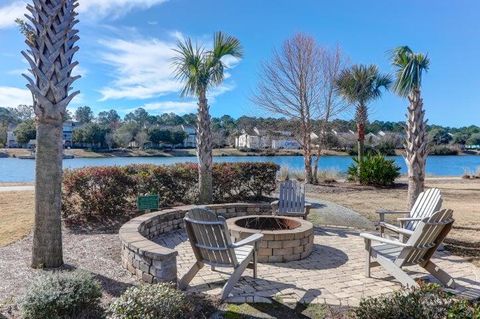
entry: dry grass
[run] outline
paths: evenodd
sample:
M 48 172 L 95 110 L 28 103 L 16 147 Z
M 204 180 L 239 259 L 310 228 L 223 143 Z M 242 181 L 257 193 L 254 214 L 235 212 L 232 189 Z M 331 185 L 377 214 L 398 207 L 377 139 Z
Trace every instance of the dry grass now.
M 444 207 L 454 209 L 455 226 L 449 237 L 461 241 L 480 244 L 480 239 L 478 235 L 480 228 L 480 180 L 442 179 L 432 179 L 427 181 L 427 187 L 437 187 L 441 189 L 444 199 Z M 371 220 L 376 221 L 378 217 L 374 211 L 381 208 L 392 209 L 406 209 L 405 201 L 407 192 L 406 187 L 398 187 L 394 189 L 380 189 L 360 187 L 343 183 L 338 183 L 333 185 L 314 189 L 310 195 L 326 200 L 331 201 L 352 209 L 358 212 Z M 34 196 L 33 191 L 23 191 L 19 192 L 0 192 L 0 247 L 22 238 L 30 232 L 33 224 Z
M 34 220 L 34 191 L 18 191 L 16 192 L 0 192 L 0 247 L 7 245 L 20 239 L 29 234 L 32 228 Z
M 480 230 L 480 180 L 446 179 L 429 179 L 426 184 L 427 187 L 436 187 L 441 189 L 443 198 L 443 207 L 454 210 L 455 225 L 449 237 L 468 242 L 480 242 L 478 234 Z M 380 208 L 402 210 L 406 209 L 406 205 L 407 191 L 406 187 L 398 187 L 394 189 L 382 189 L 355 187 L 348 188 L 340 187 L 336 190 L 311 194 L 319 198 L 337 203 L 358 212 L 373 221 L 378 221 L 378 216 L 374 211 Z

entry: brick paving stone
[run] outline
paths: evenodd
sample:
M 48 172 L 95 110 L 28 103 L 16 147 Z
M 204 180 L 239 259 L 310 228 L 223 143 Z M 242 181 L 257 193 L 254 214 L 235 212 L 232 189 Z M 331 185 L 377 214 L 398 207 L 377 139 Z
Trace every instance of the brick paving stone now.
M 285 303 L 317 303 L 333 305 L 345 305 L 356 306 L 363 297 L 375 297 L 392 292 L 401 288 L 398 282 L 380 267 L 372 268 L 372 278 L 364 278 L 364 242 L 357 231 L 353 230 L 336 228 L 318 228 L 314 230 L 313 250 L 310 256 L 302 260 L 283 263 L 258 263 L 258 279 L 253 279 L 251 270 L 247 269 L 242 278 L 235 287 L 229 300 L 244 301 L 262 301 L 266 298 L 277 298 Z M 480 295 L 480 270 L 472 264 L 466 261 L 461 257 L 452 255 L 447 251 L 437 252 L 434 260 L 439 266 L 453 276 L 463 291 L 463 295 L 476 296 Z M 178 251 L 177 266 L 179 279 L 195 261 L 194 256 L 187 238 L 183 230 L 168 233 L 154 240 L 159 244 L 167 246 Z M 214 295 L 218 295 L 229 275 L 211 271 L 210 267 L 204 267 L 191 282 L 190 290 Z M 408 267 L 409 273 L 416 278 L 421 278 L 431 281 L 436 281 L 419 267 Z M 226 268 L 216 268 L 219 270 L 231 273 L 232 269 Z M 271 247 L 274 251 L 279 248 Z

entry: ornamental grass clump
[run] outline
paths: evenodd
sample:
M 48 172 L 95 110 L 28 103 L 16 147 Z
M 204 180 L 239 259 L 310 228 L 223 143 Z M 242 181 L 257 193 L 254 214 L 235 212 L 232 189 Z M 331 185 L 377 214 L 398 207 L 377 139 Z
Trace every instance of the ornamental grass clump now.
M 190 318 L 195 306 L 187 300 L 187 295 L 168 284 L 155 284 L 153 285 L 143 285 L 129 288 L 123 295 L 112 303 L 109 308 L 108 313 L 110 319 L 150 319 L 167 318 L 171 319 L 184 318 Z
M 62 318 L 69 319 L 92 318 L 101 318 L 100 300 L 102 293 L 100 284 L 95 280 L 91 274 L 81 271 L 76 271 L 72 272 L 60 272 L 43 275 L 34 280 L 23 297 L 21 299 L 19 304 L 22 317 L 30 319 L 55 319 Z

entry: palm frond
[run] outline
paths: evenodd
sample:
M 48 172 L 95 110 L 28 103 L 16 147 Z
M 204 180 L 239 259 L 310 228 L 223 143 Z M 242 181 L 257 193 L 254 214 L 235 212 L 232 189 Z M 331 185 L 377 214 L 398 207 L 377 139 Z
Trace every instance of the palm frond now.
M 201 84 L 204 75 L 202 75 L 204 67 L 204 50 L 203 48 L 193 44 L 190 38 L 187 38 L 183 41 L 177 41 L 177 48 L 173 50 L 178 54 L 171 60 L 174 67 L 174 74 L 176 79 L 184 83 L 181 93 L 182 96 L 191 95 L 196 95 Z
M 380 73 L 377 66 L 373 65 L 366 66 L 364 65 L 354 65 L 350 68 L 342 71 L 336 82 L 336 86 L 338 91 L 349 104 L 364 104 L 381 96 L 381 88 L 388 89 L 392 81 L 389 75 L 384 75 Z
M 173 50 L 178 54 L 172 59 L 174 69 L 175 78 L 185 84 L 181 92 L 181 96 L 190 95 L 194 95 L 198 96 L 200 92 L 206 92 L 210 85 L 219 85 L 224 79 L 224 73 L 226 66 L 222 61 L 222 57 L 229 56 L 240 58 L 243 56 L 243 50 L 239 40 L 234 37 L 226 35 L 221 32 L 217 32 L 214 36 L 214 45 L 212 50 L 207 51 L 197 45 L 193 45 L 190 38 L 177 42 L 177 48 Z
M 424 71 L 428 71 L 430 63 L 428 56 L 421 53 L 415 53 L 407 46 L 403 46 L 392 50 L 391 63 L 395 69 L 395 82 L 393 88 L 396 93 L 401 96 L 407 96 L 414 90 L 419 90 L 422 83 L 422 76 Z
M 229 55 L 236 58 L 243 58 L 243 49 L 239 40 L 232 36 L 226 35 L 221 32 L 216 32 L 214 35 L 214 46 L 212 52 L 213 58 L 220 59 L 225 56 Z

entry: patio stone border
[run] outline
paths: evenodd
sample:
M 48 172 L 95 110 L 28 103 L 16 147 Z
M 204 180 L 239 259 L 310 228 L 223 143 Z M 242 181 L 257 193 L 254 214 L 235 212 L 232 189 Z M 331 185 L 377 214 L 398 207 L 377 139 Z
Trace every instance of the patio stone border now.
M 152 241 L 152 239 L 168 232 L 184 228 L 184 223 L 183 219 L 186 212 L 196 206 L 191 205 L 187 206 L 180 206 L 156 212 L 145 214 L 132 219 L 121 227 L 119 231 L 119 236 L 122 243 L 122 266 L 135 276 L 139 280 L 147 283 L 170 282 L 177 283 L 177 262 L 176 258 L 179 253 L 175 250 L 161 245 Z M 215 204 L 201 206 L 211 210 L 221 216 L 228 218 L 251 215 L 271 215 L 271 209 L 270 203 L 230 203 L 226 204 Z

